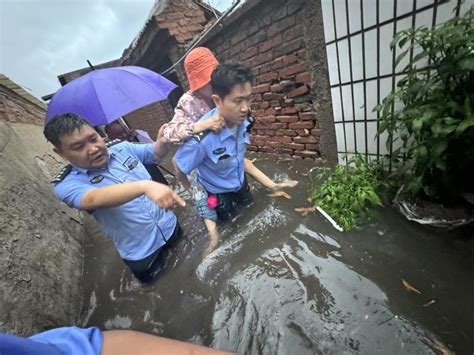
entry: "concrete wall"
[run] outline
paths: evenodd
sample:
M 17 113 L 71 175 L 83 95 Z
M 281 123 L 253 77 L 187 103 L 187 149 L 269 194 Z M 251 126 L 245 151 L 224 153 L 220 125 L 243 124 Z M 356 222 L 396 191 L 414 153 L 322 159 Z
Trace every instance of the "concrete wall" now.
M 0 121 L 16 123 L 31 123 L 41 125 L 44 119 L 44 110 L 36 105 L 25 100 L 11 90 L 5 87 L 0 85 Z
M 14 116 L 11 111 L 2 111 L 0 117 L 0 265 L 2 272 L 0 276 L 0 331 L 24 335 L 28 335 L 53 327 L 78 324 L 81 309 L 82 297 L 81 279 L 83 266 L 83 228 L 81 224 L 81 215 L 63 205 L 53 196 L 49 181 L 63 163 L 54 154 L 42 134 L 42 126 L 33 124 L 4 122 Z M 34 112 L 22 98 L 9 96 L 8 107 L 15 108 L 15 112 L 23 112 L 20 121 L 27 122 L 42 122 L 45 113 L 40 110 Z

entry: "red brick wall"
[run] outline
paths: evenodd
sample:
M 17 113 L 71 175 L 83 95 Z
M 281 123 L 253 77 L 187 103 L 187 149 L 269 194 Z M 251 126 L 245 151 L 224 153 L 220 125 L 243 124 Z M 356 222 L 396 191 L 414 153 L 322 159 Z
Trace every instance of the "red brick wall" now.
M 174 0 L 168 2 L 163 12 L 155 17 L 156 21 L 160 29 L 167 29 L 170 35 L 174 37 L 178 43 L 185 43 L 201 33 L 208 21 L 205 16 L 204 9 L 192 1 L 186 0 Z
M 254 96 L 252 108 L 256 121 L 251 138 L 251 150 L 283 154 L 297 159 L 308 158 L 312 159 L 320 157 L 319 139 L 320 135 L 319 123 L 313 109 L 314 96 L 311 92 L 311 78 L 307 61 L 307 54 L 305 49 L 303 20 L 304 10 L 302 1 L 298 0 L 276 1 L 264 1 L 252 8 L 228 25 L 204 44 L 214 52 L 221 62 L 240 62 L 250 67 L 256 78 L 254 85 Z
M 3 90 L 0 86 L 0 121 L 16 123 L 26 123 L 39 125 L 43 125 L 45 117 L 45 110 L 25 100 L 14 93 L 12 93 L 7 89 Z
M 162 102 L 154 103 L 125 116 L 125 119 L 132 129 L 140 129 L 145 131 L 149 134 L 151 138 L 155 139 L 157 135 L 159 129 L 163 123 L 166 123 L 173 118 L 173 111 L 171 107 L 167 101 Z

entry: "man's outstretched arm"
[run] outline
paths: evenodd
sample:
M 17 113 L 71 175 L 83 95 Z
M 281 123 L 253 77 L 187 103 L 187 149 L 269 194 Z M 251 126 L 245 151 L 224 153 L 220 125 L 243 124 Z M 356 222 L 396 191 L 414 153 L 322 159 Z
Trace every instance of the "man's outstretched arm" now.
M 143 355 L 147 354 L 162 355 L 174 354 L 191 355 L 216 355 L 231 354 L 231 353 L 198 345 L 170 339 L 164 338 L 135 331 L 125 330 L 112 330 L 103 332 L 103 343 L 101 355 L 113 355 L 126 354 Z
M 244 161 L 244 168 L 245 172 L 252 176 L 253 178 L 266 187 L 272 190 L 280 189 L 286 187 L 292 187 L 296 186 L 298 182 L 293 180 L 277 183 L 272 180 L 253 164 L 249 159 L 245 158 Z
M 175 159 L 173 157 L 172 162 L 175 172 L 176 176 L 178 180 L 188 192 L 191 192 L 191 186 L 186 174 L 183 173 L 179 167 Z
M 146 180 L 112 185 L 90 190 L 85 193 L 81 199 L 80 203 L 82 209 L 89 210 L 104 207 L 115 207 L 128 202 L 142 195 L 145 195 L 160 207 L 165 209 L 171 207 L 176 203 L 182 206 L 186 206 L 184 200 L 166 185 L 155 182 L 151 180 Z

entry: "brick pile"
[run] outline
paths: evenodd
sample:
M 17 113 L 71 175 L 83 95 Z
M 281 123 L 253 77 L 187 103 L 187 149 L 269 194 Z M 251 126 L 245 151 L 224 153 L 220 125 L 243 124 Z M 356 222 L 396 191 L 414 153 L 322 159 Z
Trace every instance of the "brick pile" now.
M 205 16 L 204 9 L 193 1 L 185 0 L 174 0 L 168 2 L 165 9 L 160 14 L 155 16 L 155 20 L 159 28 L 168 30 L 170 35 L 174 37 L 179 44 L 184 44 L 201 33 L 208 22 Z

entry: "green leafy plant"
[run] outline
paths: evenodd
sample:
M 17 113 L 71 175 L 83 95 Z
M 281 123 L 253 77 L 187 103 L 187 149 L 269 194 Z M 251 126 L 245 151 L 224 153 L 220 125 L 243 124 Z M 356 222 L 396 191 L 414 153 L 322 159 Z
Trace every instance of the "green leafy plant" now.
M 422 194 L 431 199 L 449 202 L 458 200 L 463 193 L 473 191 L 472 175 L 474 171 L 474 9 L 471 8 L 463 17 L 450 20 L 435 28 L 426 28 L 410 29 L 397 34 L 391 44 L 392 51 L 397 46 L 403 49 L 395 61 L 397 66 L 413 50 L 415 54 L 404 70 L 408 74 L 398 82 L 397 88 L 386 97 L 381 104 L 374 109 L 380 112 L 379 134 L 388 132 L 387 148 L 394 149 L 390 157 L 395 176 L 404 190 L 416 194 Z
M 367 164 L 362 156 L 357 155 L 348 162 L 348 166 L 337 166 L 334 170 L 330 168 L 317 168 L 316 178 L 320 184 L 314 187 L 310 196 L 311 200 L 315 206 L 319 206 L 324 210 L 346 231 L 358 226 L 365 219 L 371 216 L 375 206 L 383 206 L 377 191 L 383 187 L 382 183 L 378 178 L 378 168 L 372 164 Z

